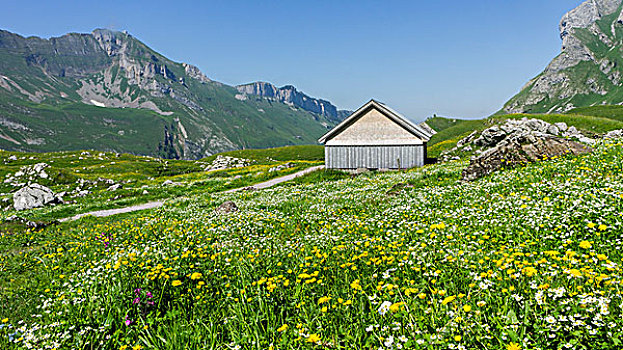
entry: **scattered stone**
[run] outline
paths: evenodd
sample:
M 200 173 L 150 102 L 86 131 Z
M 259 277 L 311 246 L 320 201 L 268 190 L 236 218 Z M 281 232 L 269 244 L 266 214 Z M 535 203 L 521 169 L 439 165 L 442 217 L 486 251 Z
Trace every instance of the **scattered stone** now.
M 614 139 L 623 138 L 623 129 L 617 129 L 619 130 L 614 130 L 609 132 L 604 135 L 604 138 L 610 139 Z
M 121 188 L 123 186 L 120 184 L 115 184 L 113 185 L 109 187 L 108 186 L 108 191 L 115 191 Z
M 271 168 L 268 171 L 269 173 L 283 170 L 288 169 L 294 167 L 294 164 L 288 162 Z
M 227 201 L 223 203 L 214 211 L 220 214 L 226 214 L 238 211 L 239 210 L 236 204 L 232 201 Z
M 222 170 L 232 168 L 245 167 L 249 165 L 250 161 L 246 159 L 232 157 L 219 155 L 212 161 L 212 163 L 208 165 L 204 168 L 205 171 Z
M 413 187 L 412 185 L 404 183 L 397 183 L 391 187 L 386 193 L 388 196 L 392 196 L 397 195 L 403 190 L 406 188 Z
M 54 194 L 52 190 L 44 186 L 35 183 L 22 188 L 13 194 L 13 205 L 16 211 L 26 210 L 44 206 L 50 204 L 55 204 L 61 202 Z
M 12 161 L 16 161 L 17 159 L 18 158 L 14 155 L 13 155 L 9 157 L 8 156 L 8 160 Z

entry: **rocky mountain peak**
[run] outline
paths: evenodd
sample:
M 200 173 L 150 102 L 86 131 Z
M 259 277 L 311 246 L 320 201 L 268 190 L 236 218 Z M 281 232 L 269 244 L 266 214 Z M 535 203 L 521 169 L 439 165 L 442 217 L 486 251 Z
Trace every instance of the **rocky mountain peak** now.
M 559 26 L 562 43 L 561 53 L 549 64 L 541 74 L 526 84 L 520 92 L 504 105 L 504 111 L 510 113 L 564 112 L 579 106 L 588 106 L 598 104 L 618 104 L 623 102 L 622 98 L 616 91 L 620 88 L 623 75 L 623 66 L 619 62 L 623 48 L 623 25 L 622 0 L 587 0 L 563 16 Z
M 568 35 L 571 28 L 587 28 L 600 19 L 617 11 L 621 4 L 621 0 L 587 0 L 575 8 L 564 15 L 560 22 L 560 35 L 563 40 Z

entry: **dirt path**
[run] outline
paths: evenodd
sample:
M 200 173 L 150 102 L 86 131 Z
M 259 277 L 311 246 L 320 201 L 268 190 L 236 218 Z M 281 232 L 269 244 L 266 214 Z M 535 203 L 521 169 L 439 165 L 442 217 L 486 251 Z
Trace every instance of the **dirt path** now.
M 70 217 L 58 220 L 61 222 L 71 221 L 79 219 L 85 216 L 90 215 L 97 217 L 105 217 L 120 214 L 162 207 L 165 201 L 154 201 L 138 205 L 122 208 L 94 211 L 80 214 Z M 247 187 L 231 189 L 221 193 L 232 193 L 248 189 L 262 189 L 271 187 L 278 184 L 282 183 L 318 170 L 324 169 L 324 165 L 318 166 L 308 168 L 295 173 L 276 178 Z
M 222 193 L 231 193 L 240 191 L 248 189 L 261 189 L 268 188 L 281 183 L 289 181 L 293 179 L 307 174 L 319 170 L 324 169 L 324 165 L 319 166 L 311 167 L 295 173 L 276 178 L 250 186 L 242 188 L 238 188 L 227 190 Z

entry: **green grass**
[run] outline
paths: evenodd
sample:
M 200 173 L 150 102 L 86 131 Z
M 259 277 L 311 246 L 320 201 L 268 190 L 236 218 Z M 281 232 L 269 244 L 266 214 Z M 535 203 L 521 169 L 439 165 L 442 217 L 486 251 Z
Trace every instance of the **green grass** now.
M 593 116 L 607 118 L 620 121 L 623 121 L 623 106 L 615 105 L 606 105 L 604 106 L 598 106 L 575 108 L 566 113 L 569 114 L 575 114 L 589 116 Z
M 0 214 L 0 219 L 16 214 L 30 220 L 47 222 L 77 214 L 96 210 L 118 208 L 160 199 L 169 199 L 191 195 L 197 193 L 209 193 L 244 187 L 276 177 L 286 175 L 320 163 L 313 156 L 318 146 L 275 149 L 275 157 L 280 159 L 269 161 L 262 158 L 254 159 L 251 166 L 206 172 L 203 169 L 210 164 L 209 160 L 200 161 L 166 160 L 156 158 L 100 152 L 21 153 L 0 151 L 0 158 L 4 160 L 4 164 L 0 163 L 0 178 L 4 179 L 28 167 L 38 163 L 45 163 L 51 166 L 45 169 L 49 177 L 44 179 L 37 177 L 31 179 L 24 177 L 19 178 L 18 184 L 32 181 L 51 188 L 55 193 L 66 192 L 64 199 L 68 204 L 20 212 L 16 212 L 9 206 L 12 202 L 12 193 L 23 186 L 0 182 L 0 199 L 7 199 L 4 212 Z M 107 189 L 111 186 L 105 180 L 111 180 L 122 185 L 120 189 L 111 192 Z M 290 162 L 292 167 L 278 171 L 270 171 L 271 167 Z M 77 189 L 90 191 L 84 198 L 76 196 Z M 174 185 L 162 185 L 167 180 L 174 181 Z M 18 160 L 8 161 L 9 156 L 16 156 Z M 246 150 L 246 154 L 253 154 L 253 150 Z M 265 154 L 266 150 L 260 150 L 258 154 Z M 87 181 L 81 186 L 80 181 Z
M 435 116 L 426 119 L 425 123 L 438 132 L 442 131 L 449 128 L 461 124 L 466 120 L 460 119 Z
M 232 151 L 219 153 L 219 155 L 227 156 L 246 159 L 262 162 L 266 162 L 271 160 L 276 161 L 303 160 L 301 161 L 324 161 L 324 147 L 319 145 L 303 145 L 299 146 L 289 146 L 264 149 L 251 149 Z M 216 155 L 203 159 L 206 161 L 211 161 L 218 155 Z
M 618 349 L 623 327 L 621 300 L 623 245 L 619 236 L 623 226 L 623 143 L 600 142 L 592 153 L 576 157 L 564 157 L 500 171 L 469 184 L 457 181 L 466 162 L 437 164 L 402 172 L 372 173 L 354 177 L 338 172 L 312 173 L 295 183 L 267 190 L 232 193 L 191 192 L 153 211 L 106 218 L 88 218 L 35 231 L 14 229 L 0 238 L 0 349 L 52 348 L 65 349 L 103 348 L 214 349 L 376 349 L 399 345 L 407 349 L 505 349 L 566 348 L 568 343 L 583 349 Z M 225 216 L 213 210 L 230 199 L 241 209 Z

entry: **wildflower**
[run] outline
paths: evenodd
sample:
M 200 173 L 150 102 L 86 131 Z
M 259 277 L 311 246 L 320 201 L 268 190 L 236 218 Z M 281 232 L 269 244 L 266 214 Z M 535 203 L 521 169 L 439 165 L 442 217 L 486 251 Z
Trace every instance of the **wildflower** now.
M 3 320 L 2 318 L 2 323 L 7 323 L 9 321 L 8 318 L 4 318 Z
M 456 342 L 460 342 L 462 338 L 460 335 L 456 335 L 455 337 L 454 335 L 454 339 Z
M 590 242 L 586 241 L 581 241 L 583 242 L 580 242 L 579 246 L 581 247 L 579 248 L 586 249 L 590 249 L 592 246 Z
M 133 301 L 133 304 L 138 304 L 140 301 L 140 297 L 136 297 Z
M 591 229 L 595 227 L 597 225 L 594 223 L 590 223 L 587 225 L 589 229 Z
M 287 324 L 284 324 L 276 330 L 279 332 L 283 332 L 287 330 L 288 326 Z
M 426 294 L 425 293 L 421 293 L 417 296 L 421 299 L 425 299 L 426 298 Z
M 191 274 L 191 279 L 193 280 L 200 279 L 202 276 L 202 274 L 198 272 L 195 272 Z
M 521 346 L 519 344 L 512 342 L 507 345 L 506 350 L 521 350 Z
M 356 290 L 360 290 L 362 289 L 360 285 L 360 280 L 356 279 L 358 280 L 355 280 L 350 284 L 351 288 Z
M 442 305 L 446 305 L 452 302 L 456 299 L 456 296 L 450 296 L 446 297 L 442 302 Z
M 383 316 L 384 315 L 386 314 L 392 304 L 392 302 L 388 301 L 384 301 L 380 306 L 378 309 L 379 314 Z
M 537 270 L 535 268 L 531 267 L 527 267 L 522 270 L 522 271 L 526 276 L 530 277 L 534 276 L 537 272 Z
M 136 345 L 131 349 L 136 350 L 141 350 L 142 348 L 143 347 L 139 344 Z
M 464 304 L 463 309 L 465 312 L 470 312 L 472 308 L 470 305 L 465 305 Z
M 486 302 L 484 301 L 478 301 L 477 304 L 477 306 L 482 307 L 486 305 Z
M 324 297 L 319 298 L 318 303 L 318 305 L 328 302 L 331 298 L 326 296 Z
M 319 342 L 321 338 L 316 334 L 310 334 L 307 339 L 306 342 L 311 343 L 315 343 Z
M 127 345 L 123 345 L 118 349 L 121 350 L 125 350 L 129 347 Z
M 598 229 L 601 231 L 605 231 L 607 228 L 607 226 L 603 224 L 602 224 L 598 226 Z
M 404 306 L 404 303 L 402 302 L 398 302 L 393 304 L 389 307 L 390 311 L 394 312 L 394 313 L 399 311 L 402 306 Z
M 179 280 L 175 280 L 172 282 L 172 286 L 179 286 L 183 283 Z

